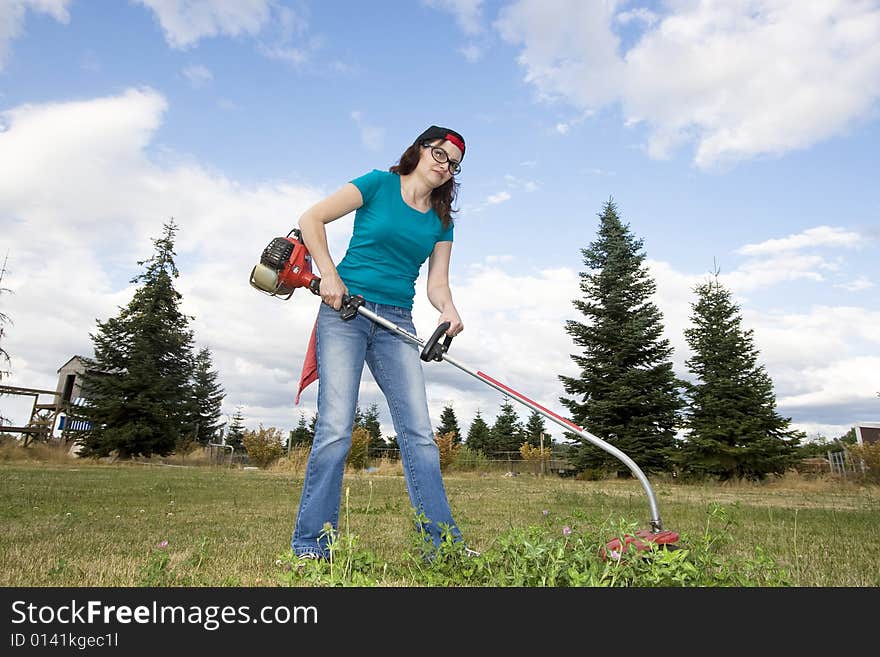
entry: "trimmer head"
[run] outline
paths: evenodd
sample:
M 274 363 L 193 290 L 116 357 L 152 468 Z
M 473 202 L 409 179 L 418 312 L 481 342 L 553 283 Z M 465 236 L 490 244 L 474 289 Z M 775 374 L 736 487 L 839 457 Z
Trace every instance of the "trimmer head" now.
M 607 543 L 600 552 L 603 560 L 612 559 L 619 560 L 632 549 L 631 545 L 635 547 L 635 554 L 650 550 L 652 544 L 662 546 L 667 549 L 677 549 L 676 542 L 680 539 L 679 533 L 667 530 L 658 532 L 646 529 L 638 531 L 634 535 L 630 534 L 623 537 L 623 541 L 619 538 L 615 538 Z

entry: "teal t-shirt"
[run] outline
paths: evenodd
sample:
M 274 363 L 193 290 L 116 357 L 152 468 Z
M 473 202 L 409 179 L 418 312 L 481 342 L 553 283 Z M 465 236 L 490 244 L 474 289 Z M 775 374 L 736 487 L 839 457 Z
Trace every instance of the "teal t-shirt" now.
M 415 292 L 415 282 L 422 266 L 432 252 L 437 241 L 453 241 L 453 226 L 443 229 L 440 218 L 432 208 L 423 213 L 408 205 L 402 198 L 399 175 L 388 171 L 374 170 L 351 181 L 361 192 L 364 204 L 356 211 L 352 236 L 346 252 L 337 269 L 350 294 L 363 296 L 367 301 L 412 309 Z

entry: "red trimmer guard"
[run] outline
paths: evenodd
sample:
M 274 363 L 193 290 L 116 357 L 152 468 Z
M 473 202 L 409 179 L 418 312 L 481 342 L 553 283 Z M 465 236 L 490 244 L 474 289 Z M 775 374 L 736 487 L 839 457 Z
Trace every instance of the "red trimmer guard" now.
M 610 541 L 602 548 L 601 553 L 602 558 L 620 559 L 622 555 L 631 549 L 629 545 L 634 544 L 636 548 L 636 553 L 649 550 L 651 549 L 651 544 L 660 545 L 674 545 L 679 539 L 679 535 L 677 532 L 667 531 L 654 532 L 646 529 L 638 531 L 633 535 L 626 535 L 623 540 L 623 550 L 620 538 L 616 538 Z

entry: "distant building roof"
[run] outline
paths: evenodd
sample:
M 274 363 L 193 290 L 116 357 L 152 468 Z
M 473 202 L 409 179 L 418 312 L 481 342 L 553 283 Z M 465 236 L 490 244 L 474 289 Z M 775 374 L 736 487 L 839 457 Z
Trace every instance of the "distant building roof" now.
M 79 361 L 79 365 L 85 370 L 86 369 L 93 372 L 100 372 L 106 374 L 116 374 L 124 372 L 125 370 L 121 368 L 114 368 L 101 370 L 97 368 L 89 368 L 87 360 L 79 355 L 74 355 L 60 367 L 58 369 L 55 373 L 59 373 L 75 361 Z
M 75 355 L 72 357 L 61 366 L 57 369 L 56 373 L 60 373 L 60 371 L 76 360 L 80 361 L 80 362 L 84 367 L 86 363 L 85 359 L 78 355 Z

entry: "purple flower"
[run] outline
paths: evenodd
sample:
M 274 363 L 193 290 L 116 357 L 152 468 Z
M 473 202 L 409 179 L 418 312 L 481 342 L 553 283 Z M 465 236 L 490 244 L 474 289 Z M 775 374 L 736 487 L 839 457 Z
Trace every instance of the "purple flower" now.
M 546 509 L 542 511 L 543 516 L 545 516 L 545 517 L 549 515 L 549 510 Z
M 157 548 L 163 549 L 167 548 L 168 544 L 169 544 L 168 540 L 163 540 L 157 544 Z
M 565 526 L 562 530 L 562 534 L 565 536 L 569 536 L 570 535 L 572 530 L 569 526 Z

